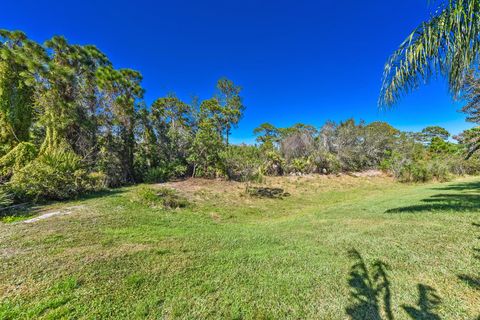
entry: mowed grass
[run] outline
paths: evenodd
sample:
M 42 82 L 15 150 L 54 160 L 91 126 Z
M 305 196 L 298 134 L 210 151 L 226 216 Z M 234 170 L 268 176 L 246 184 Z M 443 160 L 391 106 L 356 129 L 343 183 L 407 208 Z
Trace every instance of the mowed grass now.
M 193 203 L 187 208 L 172 210 L 151 207 L 131 200 L 138 187 L 126 188 L 60 205 L 74 208 L 71 214 L 51 218 L 31 224 L 18 223 L 0 224 L 0 319 L 40 318 L 47 319 L 65 318 L 96 319 L 108 318 L 139 319 L 176 318 L 197 319 L 474 319 L 480 315 L 480 178 L 468 178 L 444 184 L 404 185 L 382 177 L 308 177 L 270 178 L 265 187 L 279 187 L 292 195 L 281 199 L 256 198 L 246 195 L 244 184 L 198 180 L 170 184 Z

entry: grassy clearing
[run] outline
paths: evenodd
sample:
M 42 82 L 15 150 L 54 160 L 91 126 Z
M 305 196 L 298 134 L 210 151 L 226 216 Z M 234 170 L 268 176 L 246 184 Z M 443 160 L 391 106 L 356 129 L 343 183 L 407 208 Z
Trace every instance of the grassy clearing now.
M 92 197 L 61 205 L 82 208 L 72 214 L 48 219 L 32 224 L 0 224 L 0 318 L 178 318 L 240 318 L 393 319 L 472 319 L 480 315 L 480 262 L 478 258 L 480 227 L 480 178 L 470 178 L 444 184 L 402 185 L 384 177 L 311 177 L 269 178 L 264 188 L 282 188 L 290 196 L 277 199 L 247 196 L 243 184 L 197 180 L 167 184 L 190 202 L 188 207 L 171 210 L 135 201 L 139 186 L 117 190 L 101 197 Z

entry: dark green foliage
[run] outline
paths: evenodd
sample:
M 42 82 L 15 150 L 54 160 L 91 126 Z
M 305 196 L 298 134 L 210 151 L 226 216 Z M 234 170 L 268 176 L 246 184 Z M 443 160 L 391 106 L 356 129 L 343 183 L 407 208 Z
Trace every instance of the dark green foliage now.
M 227 178 L 231 180 L 244 182 L 251 181 L 259 181 L 263 178 L 259 170 L 262 164 L 261 153 L 257 147 L 244 145 L 236 146 L 231 145 L 224 150 L 221 155 L 224 173 Z
M 2 188 L 0 188 L 0 208 L 3 208 L 8 206 L 12 204 L 13 202 L 12 196 L 5 190 Z
M 449 178 L 449 173 L 448 168 L 446 164 L 438 161 L 429 162 L 423 161 L 419 161 L 417 162 L 413 162 L 409 164 L 402 167 L 399 174 L 398 179 L 403 182 L 427 182 L 433 179 L 440 181 L 447 181 Z
M 20 143 L 5 155 L 0 158 L 0 180 L 9 178 L 12 175 L 17 171 L 23 168 L 37 157 L 38 151 L 34 144 L 26 142 Z
M 222 164 L 220 155 L 225 146 L 222 138 L 217 126 L 216 126 L 214 121 L 210 119 L 204 119 L 199 123 L 199 127 L 192 144 L 190 151 L 190 155 L 188 158 L 189 163 L 193 166 L 193 176 L 196 177 L 210 177 L 208 178 L 218 177 L 221 172 L 221 168 Z
M 275 176 L 282 175 L 284 174 L 285 166 L 285 162 L 284 160 L 278 152 L 274 151 L 267 151 L 263 156 L 263 163 L 261 167 L 261 170 L 262 174 L 267 175 L 271 175 Z
M 24 200 L 31 200 L 35 201 L 48 200 L 61 200 L 74 197 L 87 190 L 89 185 L 89 181 L 87 173 L 82 168 L 80 158 L 72 152 L 64 151 L 48 151 L 41 155 L 37 158 L 15 173 L 8 184 L 9 189 L 14 193 L 15 197 Z
M 169 165 L 165 164 L 158 167 L 149 168 L 144 174 L 144 182 L 151 183 L 159 183 L 168 181 L 172 179 L 185 176 L 187 170 L 186 166 L 179 164 L 174 163 Z

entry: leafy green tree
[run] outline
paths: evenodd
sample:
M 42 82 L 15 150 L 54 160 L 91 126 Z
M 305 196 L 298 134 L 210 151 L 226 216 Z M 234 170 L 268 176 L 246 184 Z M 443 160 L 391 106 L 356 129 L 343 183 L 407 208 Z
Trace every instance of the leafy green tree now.
M 456 145 L 450 142 L 446 141 L 440 137 L 436 136 L 434 136 L 430 141 L 428 149 L 430 153 L 438 155 L 455 154 L 458 150 L 458 149 Z
M 6 153 L 19 143 L 28 141 L 31 137 L 31 129 L 34 119 L 34 99 L 36 79 L 35 77 L 40 69 L 43 61 L 46 57 L 44 49 L 34 42 L 29 40 L 23 32 L 15 31 L 0 30 L 0 155 Z
M 92 101 L 92 93 L 95 89 L 96 81 L 95 75 L 98 68 L 109 63 L 106 57 L 93 46 L 85 46 L 71 45 L 62 37 L 54 37 L 45 43 L 45 47 L 52 53 L 47 63 L 47 71 L 42 74 L 40 86 L 36 95 L 36 104 L 40 111 L 40 122 L 45 128 L 45 137 L 41 150 L 41 154 L 48 149 L 55 149 L 62 150 L 71 149 L 80 154 L 87 154 L 90 150 L 79 150 L 79 138 L 85 137 L 87 132 L 94 132 L 96 128 L 92 122 L 96 114 L 96 101 Z M 85 147 L 89 148 L 93 146 L 94 142 L 93 136 Z
M 154 126 L 157 136 L 157 140 L 163 150 L 163 160 L 172 162 L 175 161 L 185 162 L 196 124 L 195 123 L 193 108 L 179 99 L 174 94 L 169 96 L 157 99 L 151 106 L 151 112 Z
M 159 150 L 157 137 L 155 133 L 150 112 L 146 108 L 142 108 L 138 111 L 137 118 L 138 131 L 137 136 L 137 150 L 135 156 L 135 168 L 137 173 L 136 176 L 142 179 L 146 172 L 152 168 L 158 167 L 160 164 L 160 150 Z
M 238 86 L 237 86 L 230 80 L 224 78 L 217 81 L 217 92 L 216 96 L 201 103 L 200 110 L 204 117 L 209 117 L 214 121 L 219 131 L 222 135 L 225 134 L 226 142 L 228 146 L 231 129 L 237 126 L 245 110 L 240 94 L 242 89 Z
M 386 64 L 384 74 L 379 104 L 389 106 L 395 103 L 404 94 L 416 88 L 421 84 L 437 74 L 441 74 L 448 78 L 450 90 L 455 96 L 459 94 L 471 67 L 479 63 L 480 43 L 480 2 L 475 0 L 443 0 L 434 11 L 429 20 L 424 22 L 413 31 L 390 58 Z
M 107 127 L 107 140 L 111 143 L 117 142 L 117 153 L 122 165 L 125 182 L 131 182 L 135 181 L 134 168 L 135 135 L 136 113 L 140 102 L 143 97 L 144 91 L 141 85 L 142 75 L 137 71 L 129 69 L 124 69 L 116 70 L 109 66 L 102 67 L 97 70 L 97 77 L 99 86 L 104 93 L 104 98 L 107 100 L 105 113 L 110 116 L 104 121 Z M 119 139 L 115 139 L 114 134 L 118 134 Z
M 215 122 L 209 118 L 200 120 L 199 127 L 190 150 L 189 161 L 193 167 L 193 172 L 192 176 L 215 177 L 221 165 L 221 152 L 224 148 L 223 138 L 219 133 Z
M 218 99 L 222 108 L 222 112 L 224 125 L 224 129 L 226 137 L 226 142 L 228 146 L 229 142 L 229 138 L 232 128 L 236 128 L 239 122 L 243 116 L 245 109 L 242 99 L 240 95 L 242 88 L 234 84 L 231 80 L 225 78 L 221 78 L 217 83 Z
M 437 138 L 441 140 L 446 141 L 450 137 L 450 133 L 445 129 L 439 126 L 430 126 L 425 128 L 421 131 L 423 139 L 426 143 L 431 143 L 433 138 Z
M 276 127 L 269 123 L 263 123 L 258 127 L 254 129 L 253 133 L 257 136 L 256 141 L 260 143 L 263 150 L 267 150 L 270 151 L 274 149 L 275 145 L 278 141 L 279 137 L 279 131 Z
M 468 159 L 472 157 L 479 149 L 480 151 L 480 127 L 476 127 L 471 129 L 466 130 L 456 137 L 455 137 L 459 142 L 461 145 L 465 147 L 466 151 L 466 158 Z

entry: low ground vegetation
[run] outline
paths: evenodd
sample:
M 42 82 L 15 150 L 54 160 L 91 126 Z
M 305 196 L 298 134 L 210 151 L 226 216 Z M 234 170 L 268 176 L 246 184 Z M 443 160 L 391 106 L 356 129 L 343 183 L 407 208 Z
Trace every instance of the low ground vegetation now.
M 7 224 L 0 223 L 0 319 L 110 318 L 196 318 L 369 319 L 475 319 L 480 313 L 479 277 L 480 263 L 476 256 L 479 245 L 478 213 L 480 209 L 479 178 L 465 178 L 446 183 L 402 184 L 386 176 L 303 176 L 267 177 L 261 184 L 251 183 L 256 187 L 282 190 L 291 194 L 281 199 L 251 196 L 245 193 L 245 184 L 231 181 L 198 179 L 120 188 L 74 201 L 43 207 L 43 212 L 69 212 L 27 224 L 17 220 Z M 159 199 L 172 192 L 189 200 L 189 206 L 168 210 Z M 134 194 L 146 194 L 147 202 L 133 200 Z

